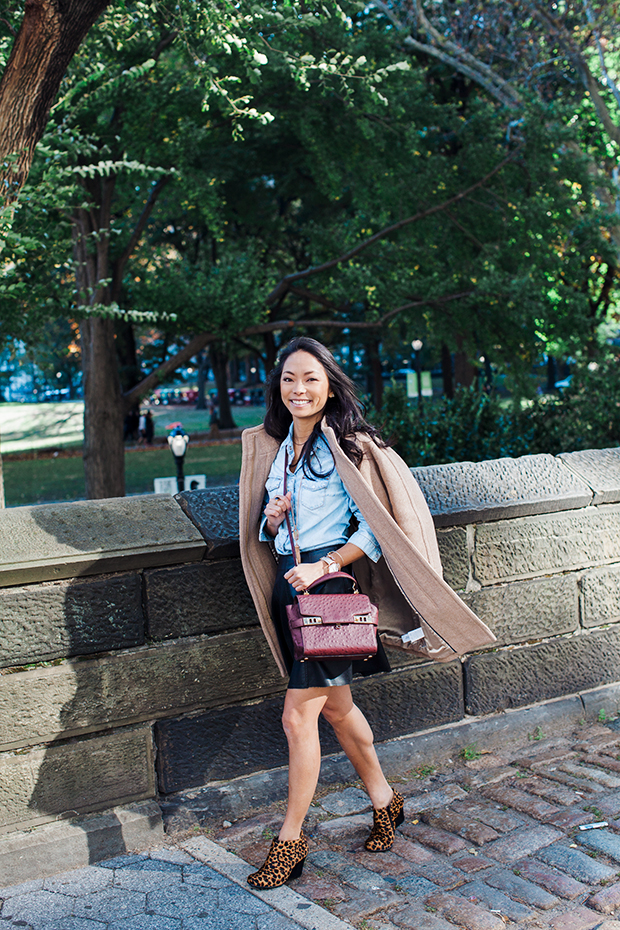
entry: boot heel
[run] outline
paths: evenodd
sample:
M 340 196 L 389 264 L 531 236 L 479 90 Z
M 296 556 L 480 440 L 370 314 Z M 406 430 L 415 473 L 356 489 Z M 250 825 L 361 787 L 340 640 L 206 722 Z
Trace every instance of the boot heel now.
M 398 815 L 394 823 L 394 826 L 397 827 L 401 825 L 404 821 L 405 817 L 404 818 L 404 813 L 401 809 L 401 811 Z
M 302 873 L 305 861 L 305 857 L 301 861 L 297 863 L 291 872 L 287 880 L 295 879 L 300 877 Z

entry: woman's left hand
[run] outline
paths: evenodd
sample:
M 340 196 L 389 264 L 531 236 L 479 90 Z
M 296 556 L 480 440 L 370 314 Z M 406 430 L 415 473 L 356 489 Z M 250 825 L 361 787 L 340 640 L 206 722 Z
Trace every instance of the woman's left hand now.
M 294 588 L 298 592 L 303 592 L 306 588 L 325 574 L 325 566 L 323 561 L 312 563 L 302 563 L 294 567 L 285 573 L 284 577 Z

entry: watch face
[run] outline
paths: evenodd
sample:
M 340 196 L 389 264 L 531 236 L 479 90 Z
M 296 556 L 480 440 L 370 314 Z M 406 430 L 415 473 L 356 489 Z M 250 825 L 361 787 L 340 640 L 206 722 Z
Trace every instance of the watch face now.
M 335 560 L 331 560 L 328 564 L 328 569 L 329 573 L 334 573 L 339 571 L 339 566 L 338 564 Z

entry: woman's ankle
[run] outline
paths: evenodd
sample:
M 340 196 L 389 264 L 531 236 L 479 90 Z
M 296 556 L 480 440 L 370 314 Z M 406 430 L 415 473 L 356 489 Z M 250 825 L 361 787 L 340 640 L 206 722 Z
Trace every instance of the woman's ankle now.
M 284 823 L 277 838 L 281 841 L 290 842 L 294 842 L 300 839 L 302 830 L 300 828 L 293 826 L 288 826 Z

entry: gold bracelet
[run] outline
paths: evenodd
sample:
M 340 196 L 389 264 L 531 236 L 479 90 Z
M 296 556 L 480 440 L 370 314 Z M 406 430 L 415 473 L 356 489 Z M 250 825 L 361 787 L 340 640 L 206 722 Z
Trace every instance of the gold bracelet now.
M 344 560 L 338 552 L 332 551 L 328 553 L 328 557 L 330 557 L 339 563 L 341 569 L 344 568 Z

